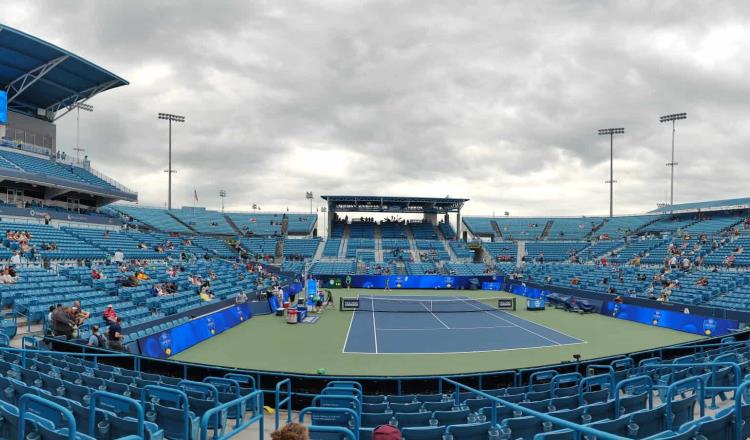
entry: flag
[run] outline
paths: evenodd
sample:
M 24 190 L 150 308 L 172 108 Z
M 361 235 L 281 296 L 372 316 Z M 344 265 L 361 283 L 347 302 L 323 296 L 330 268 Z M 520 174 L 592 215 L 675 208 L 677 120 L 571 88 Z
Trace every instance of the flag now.
M 198 203 L 199 201 L 198 192 L 197 194 L 197 190 L 198 189 L 194 188 L 194 202 Z

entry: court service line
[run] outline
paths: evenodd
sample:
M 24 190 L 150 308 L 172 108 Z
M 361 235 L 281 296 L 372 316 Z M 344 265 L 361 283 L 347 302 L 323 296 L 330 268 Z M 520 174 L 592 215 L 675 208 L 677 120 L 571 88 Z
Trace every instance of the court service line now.
M 556 329 L 536 322 L 520 317 L 521 316 L 512 315 L 505 311 L 500 310 L 496 310 L 496 312 L 500 312 L 514 317 L 514 318 L 522 321 L 527 322 L 536 326 L 544 328 L 572 339 L 578 340 L 583 342 L 587 342 L 586 341 L 562 332 Z M 461 299 L 472 299 L 465 296 L 463 297 L 455 297 Z
M 488 311 L 482 309 L 464 299 L 460 299 L 467 304 L 495 318 L 503 321 L 509 324 L 511 324 L 528 332 L 546 340 L 551 342 L 556 345 L 562 345 L 561 343 L 552 339 L 546 337 L 523 326 L 518 325 L 512 322 L 494 314 Z
M 426 310 L 438 321 L 447 329 L 448 329 L 452 328 L 450 327 L 446 324 L 439 318 L 430 310 L 428 309 L 424 303 L 420 303 L 425 310 Z
M 433 331 L 456 330 L 466 330 L 485 329 L 508 328 L 512 328 L 519 327 L 516 325 L 509 325 L 505 326 L 502 325 L 498 326 L 491 326 L 469 327 L 451 327 L 447 329 L 443 328 L 378 328 L 377 331 Z

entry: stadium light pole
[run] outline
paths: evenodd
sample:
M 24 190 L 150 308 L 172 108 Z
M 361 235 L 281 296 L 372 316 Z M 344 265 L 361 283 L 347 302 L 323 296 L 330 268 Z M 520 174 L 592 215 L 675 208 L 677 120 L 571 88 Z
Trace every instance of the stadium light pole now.
M 678 120 L 686 119 L 686 113 L 679 113 L 666 115 L 660 117 L 660 123 L 668 122 L 672 121 L 672 132 L 671 155 L 671 162 L 665 165 L 671 167 L 670 188 L 670 206 L 674 206 L 674 167 L 679 163 L 675 162 L 674 151 L 674 144 L 676 127 L 675 126 L 675 121 Z
M 310 201 L 310 213 L 311 215 L 313 211 L 312 209 L 313 193 L 310 191 L 309 191 L 305 193 L 305 197 Z
M 76 146 L 74 149 L 77 155 L 77 162 L 80 162 L 80 153 L 86 149 L 80 148 L 80 109 L 89 112 L 93 112 L 94 108 L 92 105 L 81 102 L 72 105 L 71 107 L 76 108 Z
M 609 183 L 610 187 L 609 216 L 610 218 L 613 217 L 613 184 L 616 182 L 613 178 L 613 138 L 614 134 L 624 134 L 624 128 L 610 128 L 606 129 L 601 129 L 597 131 L 599 135 L 610 135 L 610 179 L 604 183 Z
M 185 117 L 178 115 L 166 113 L 158 113 L 158 119 L 168 121 L 169 129 L 168 159 L 168 169 L 164 171 L 168 173 L 168 210 L 172 210 L 172 174 L 177 171 L 172 170 L 172 122 L 178 122 L 182 123 L 185 122 Z
M 324 217 L 323 230 L 323 234 L 321 234 L 325 237 L 326 236 L 327 220 L 326 222 L 327 214 L 327 208 L 326 206 L 322 206 L 320 209 L 320 212 L 322 212 Z
M 224 202 L 226 195 L 226 191 L 222 189 L 219 192 L 219 196 L 221 199 L 221 211 L 224 212 Z

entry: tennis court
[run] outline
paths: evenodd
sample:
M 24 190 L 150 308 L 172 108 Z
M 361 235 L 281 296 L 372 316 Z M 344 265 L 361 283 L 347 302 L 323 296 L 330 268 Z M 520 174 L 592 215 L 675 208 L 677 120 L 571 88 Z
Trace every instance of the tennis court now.
M 366 354 L 413 354 L 472 353 L 536 348 L 580 344 L 584 341 L 536 323 L 524 319 L 496 307 L 497 298 L 470 298 L 466 296 L 443 296 L 437 297 L 388 295 L 384 296 L 359 295 L 358 305 L 352 316 L 343 352 Z

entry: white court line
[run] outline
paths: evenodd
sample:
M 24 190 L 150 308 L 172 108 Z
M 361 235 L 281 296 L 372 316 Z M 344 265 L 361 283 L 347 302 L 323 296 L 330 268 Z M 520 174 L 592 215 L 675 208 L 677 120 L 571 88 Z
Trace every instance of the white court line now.
M 493 314 L 488 311 L 482 309 L 464 299 L 460 299 L 467 304 L 481 311 L 486 314 L 495 318 L 503 321 L 509 324 L 511 324 L 528 332 L 544 339 L 551 342 L 556 345 L 564 345 L 551 339 L 522 326 L 518 325 L 499 316 Z
M 450 329 L 450 327 L 446 324 L 439 318 L 430 310 L 428 309 L 424 303 L 420 303 L 425 310 L 426 310 L 438 321 L 447 329 Z
M 376 330 L 383 331 L 433 331 L 456 330 L 467 330 L 484 329 L 507 328 L 512 328 L 519 327 L 516 325 L 500 326 L 491 326 L 469 327 L 451 327 L 447 329 L 443 328 L 379 328 Z
M 378 352 L 377 330 L 374 303 L 374 298 L 371 298 L 372 314 L 373 335 L 374 335 L 375 354 L 379 353 Z
M 342 353 L 347 353 L 346 350 L 346 345 L 348 344 L 350 333 L 356 313 L 356 311 L 353 311 L 351 315 L 349 326 L 347 331 L 345 340 L 342 349 Z
M 523 347 L 502 349 L 469 351 L 449 352 L 382 352 L 378 353 L 368 352 L 344 352 L 348 354 L 383 355 L 435 355 L 458 354 L 486 353 L 493 352 L 499 352 L 519 350 L 547 349 L 568 346 L 586 344 L 587 342 L 583 341 L 581 342 L 551 345 L 544 345 L 529 347 Z

